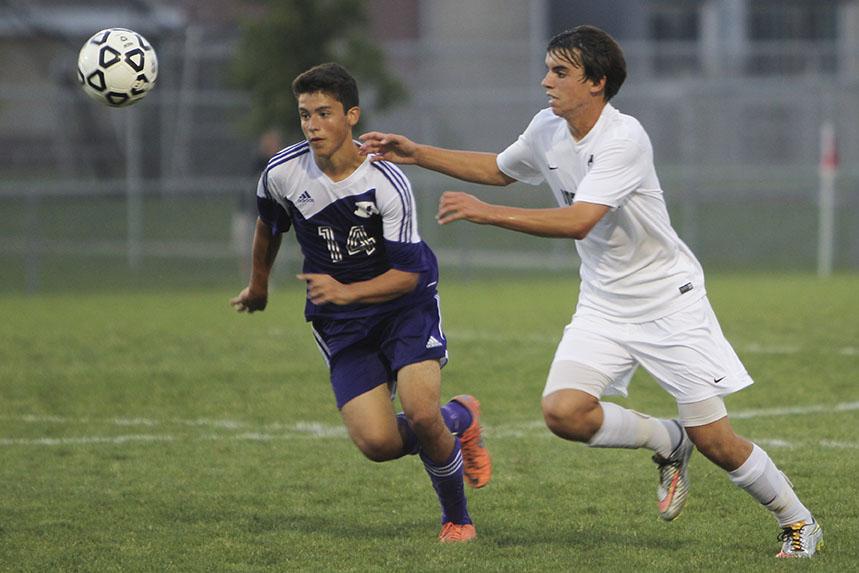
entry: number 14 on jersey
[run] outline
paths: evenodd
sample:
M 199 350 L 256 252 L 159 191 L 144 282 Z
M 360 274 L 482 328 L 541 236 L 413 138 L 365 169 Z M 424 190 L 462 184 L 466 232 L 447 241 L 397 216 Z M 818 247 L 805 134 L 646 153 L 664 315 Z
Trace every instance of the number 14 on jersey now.
M 348 255 L 353 256 L 363 252 L 367 255 L 372 254 L 376 248 L 376 239 L 368 235 L 362 224 L 351 227 L 347 236 L 346 245 Z M 343 255 L 335 237 L 334 229 L 329 226 L 320 226 L 318 229 L 318 234 L 325 239 L 331 260 L 335 263 L 339 262 L 343 260 Z

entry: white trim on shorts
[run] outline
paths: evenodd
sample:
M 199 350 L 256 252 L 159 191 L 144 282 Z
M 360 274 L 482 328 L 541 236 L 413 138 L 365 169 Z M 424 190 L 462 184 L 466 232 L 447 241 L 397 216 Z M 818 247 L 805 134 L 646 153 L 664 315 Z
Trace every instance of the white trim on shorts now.
M 330 367 L 330 361 L 331 353 L 329 348 L 317 330 L 313 326 L 310 322 L 310 327 L 319 351 L 325 361 L 326 366 Z

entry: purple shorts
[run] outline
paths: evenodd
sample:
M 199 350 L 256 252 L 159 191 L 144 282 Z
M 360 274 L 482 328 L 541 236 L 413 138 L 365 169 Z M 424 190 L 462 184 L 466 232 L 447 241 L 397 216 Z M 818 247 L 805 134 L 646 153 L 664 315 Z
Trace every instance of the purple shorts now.
M 447 361 L 446 340 L 442 331 L 439 299 L 437 294 L 434 299 L 385 314 L 346 320 L 313 319 L 312 328 L 318 346 L 329 367 L 331 384 L 334 392 L 338 409 L 354 398 L 382 384 L 395 382 L 397 373 L 404 366 L 428 360 L 440 360 L 442 367 Z

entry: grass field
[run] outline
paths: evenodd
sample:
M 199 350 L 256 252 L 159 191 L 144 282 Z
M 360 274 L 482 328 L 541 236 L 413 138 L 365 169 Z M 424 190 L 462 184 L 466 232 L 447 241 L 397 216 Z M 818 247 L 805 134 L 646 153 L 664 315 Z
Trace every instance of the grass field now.
M 415 457 L 379 465 L 364 460 L 342 431 L 324 367 L 301 316 L 302 292 L 297 285 L 277 288 L 265 314 L 237 315 L 228 308 L 229 290 L 163 289 L 122 294 L 90 293 L 0 297 L 0 571 L 497 571 L 718 571 L 857 570 L 859 519 L 856 483 L 859 461 L 859 275 L 841 276 L 825 282 L 805 275 L 711 275 L 707 287 L 725 329 L 757 383 L 727 401 L 737 429 L 767 449 L 824 525 L 828 550 L 807 564 L 775 562 L 777 525 L 762 508 L 699 455 L 691 461 L 692 495 L 682 518 L 669 524 L 656 519 L 654 468 L 646 451 L 593 450 L 555 438 L 542 426 L 539 399 L 551 354 L 576 298 L 574 279 L 479 279 L 442 284 L 442 302 L 452 361 L 444 371 L 444 397 L 467 391 L 480 397 L 496 472 L 488 488 L 470 492 L 470 508 L 478 528 L 478 541 L 461 547 L 437 544 L 438 507 L 422 466 Z M 625 404 L 663 417 L 674 414 L 672 402 L 646 374 L 638 373 Z

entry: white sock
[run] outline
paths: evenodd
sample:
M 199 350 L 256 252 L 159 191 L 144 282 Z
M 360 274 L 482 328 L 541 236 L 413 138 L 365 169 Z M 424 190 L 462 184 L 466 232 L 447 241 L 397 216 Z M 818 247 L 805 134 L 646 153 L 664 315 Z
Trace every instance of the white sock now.
M 773 513 L 780 526 L 786 526 L 801 520 L 811 523 L 813 519 L 809 510 L 800 502 L 787 478 L 776 466 L 764 450 L 753 444 L 753 449 L 748 459 L 737 469 L 728 473 L 732 482 L 745 490 L 753 497 Z
M 660 420 L 620 406 L 610 402 L 599 402 L 603 410 L 604 419 L 603 424 L 587 444 L 592 447 L 617 448 L 648 448 L 667 458 L 679 442 L 681 434 L 679 429 L 673 422 Z M 669 431 L 670 425 L 675 428 L 676 432 Z

